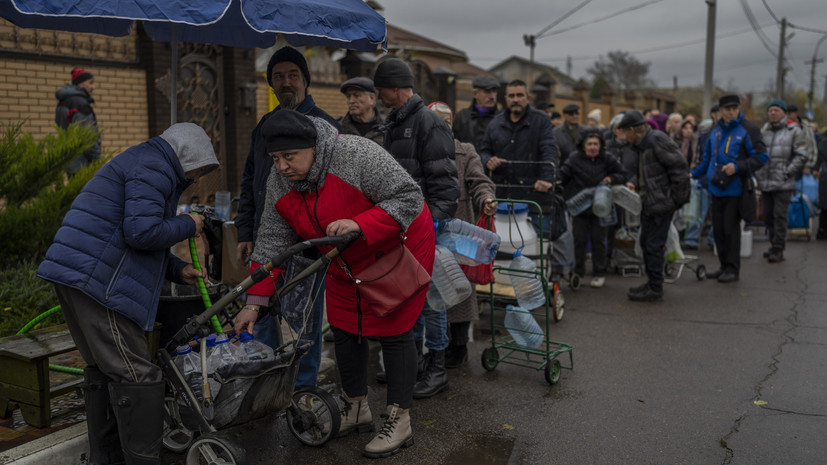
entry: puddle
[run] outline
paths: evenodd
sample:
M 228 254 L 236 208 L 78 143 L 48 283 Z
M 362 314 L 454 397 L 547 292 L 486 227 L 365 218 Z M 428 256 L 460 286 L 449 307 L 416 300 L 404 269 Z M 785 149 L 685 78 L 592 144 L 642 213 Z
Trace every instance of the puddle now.
M 509 461 L 514 448 L 515 438 L 498 437 L 487 435 L 481 435 L 466 439 L 465 443 L 448 455 L 442 463 L 445 465 L 507 465 Z

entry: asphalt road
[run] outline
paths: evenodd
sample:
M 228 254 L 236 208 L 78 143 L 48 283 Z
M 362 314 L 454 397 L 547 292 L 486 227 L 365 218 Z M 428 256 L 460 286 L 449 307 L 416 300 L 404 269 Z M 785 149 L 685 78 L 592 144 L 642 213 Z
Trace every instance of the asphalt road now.
M 625 298 L 625 291 L 643 280 L 610 274 L 603 289 L 564 290 L 567 300 L 565 319 L 552 326 L 552 338 L 574 345 L 574 370 L 563 370 L 559 384 L 548 386 L 541 371 L 503 364 L 486 373 L 480 362 L 481 351 L 489 345 L 481 332 L 488 322 L 478 324 L 468 364 L 451 372 L 451 391 L 413 403 L 412 418 L 416 445 L 382 462 L 389 464 L 467 465 L 478 464 L 811 464 L 827 462 L 827 285 L 827 242 L 789 242 L 784 263 L 770 265 L 760 256 L 767 244 L 756 241 L 752 258 L 742 260 L 741 281 L 730 285 L 698 280 L 687 270 L 676 284 L 667 284 L 663 303 L 632 303 Z M 361 456 L 361 449 L 373 436 L 353 434 L 315 449 L 301 445 L 290 433 L 283 418 L 268 418 L 234 429 L 234 436 L 246 448 L 249 464 L 272 463 L 356 464 L 370 461 Z M 375 420 L 383 409 L 385 387 L 371 384 L 369 394 Z M 717 258 L 704 249 L 699 256 L 710 272 L 717 268 Z

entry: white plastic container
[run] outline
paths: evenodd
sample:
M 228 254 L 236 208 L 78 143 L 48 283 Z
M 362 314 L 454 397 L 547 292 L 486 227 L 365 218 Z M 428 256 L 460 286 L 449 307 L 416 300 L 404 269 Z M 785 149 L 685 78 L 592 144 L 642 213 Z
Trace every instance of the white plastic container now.
M 592 207 L 592 211 L 595 216 L 602 218 L 611 214 L 612 206 L 612 192 L 610 188 L 604 184 L 600 184 L 595 188 Z
M 635 192 L 624 185 L 618 184 L 611 187 L 613 202 L 620 207 L 636 215 L 640 214 L 642 208 L 640 196 Z
M 427 293 L 427 300 L 430 307 L 437 311 L 444 311 L 467 299 L 471 295 L 472 289 L 471 284 L 460 267 L 452 252 L 442 245 L 436 245 L 432 280 Z
M 528 205 L 523 203 L 515 203 L 511 204 L 502 202 L 498 204 L 496 216 L 495 217 L 495 227 L 501 239 L 499 247 L 500 252 L 512 254 L 523 244 L 523 254 L 534 256 L 539 255 L 539 246 L 537 233 L 528 218 Z M 509 216 L 509 209 L 513 210 Z M 506 262 L 503 266 L 507 266 Z
M 518 304 L 522 307 L 530 310 L 544 305 L 546 300 L 540 276 L 535 273 L 537 269 L 536 264 L 530 259 L 524 256 L 519 251 L 514 253 L 514 257 L 509 267 L 516 270 L 526 271 L 526 273 L 513 273 L 510 278 Z
M 742 258 L 747 258 L 751 257 L 752 253 L 753 237 L 753 231 L 748 229 L 742 229 L 741 233 L 740 256 Z
M 515 307 L 511 305 L 507 305 L 504 320 L 504 325 L 513 339 L 515 343 L 521 346 L 531 348 L 538 348 L 543 343 L 544 337 L 544 333 L 537 322 L 529 311 L 521 307 Z
M 592 187 L 581 190 L 566 201 L 567 209 L 572 216 L 576 216 L 584 212 L 591 207 L 592 207 L 594 198 L 595 188 Z

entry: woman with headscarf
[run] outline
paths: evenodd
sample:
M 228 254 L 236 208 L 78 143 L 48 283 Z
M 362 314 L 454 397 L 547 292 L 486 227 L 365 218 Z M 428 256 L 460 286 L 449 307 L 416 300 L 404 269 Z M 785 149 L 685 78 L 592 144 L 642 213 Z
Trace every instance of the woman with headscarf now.
M 306 116 L 291 110 L 281 110 L 261 127 L 267 150 L 274 162 L 267 184 L 265 207 L 252 258 L 252 270 L 300 240 L 360 232 L 360 236 L 327 271 L 326 299 L 328 319 L 334 335 L 336 357 L 344 391 L 340 435 L 374 430 L 374 426 L 367 399 L 368 337 L 378 337 L 382 346 L 388 383 L 387 414 L 379 433 L 365 447 L 363 454 L 369 457 L 387 457 L 414 443 L 409 412 L 416 377 L 417 357 L 412 330 L 427 295 L 423 291 L 396 311 L 380 318 L 360 305 L 355 284 L 349 275 L 357 276 L 383 255 L 400 246 L 404 233 L 404 244 L 429 274 L 432 270 L 435 246 L 433 223 L 419 187 L 406 171 L 381 147 L 368 139 L 352 135 L 339 135 L 333 127 L 322 119 Z M 251 330 L 258 315 L 258 308 L 267 303 L 281 270 L 275 270 L 270 280 L 266 279 L 249 290 L 247 304 L 236 318 L 235 328 L 238 333 Z
M 680 125 L 677 131 L 674 132 L 673 138 L 680 149 L 686 160 L 690 170 L 694 168 L 697 164 L 697 148 L 698 138 L 694 131 L 694 124 L 689 120 L 684 120 Z

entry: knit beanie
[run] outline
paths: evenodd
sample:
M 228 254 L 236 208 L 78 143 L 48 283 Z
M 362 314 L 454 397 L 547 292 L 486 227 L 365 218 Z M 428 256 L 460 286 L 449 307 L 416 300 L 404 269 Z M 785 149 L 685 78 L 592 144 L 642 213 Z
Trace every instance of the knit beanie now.
M 194 170 L 206 167 L 204 174 L 220 166 L 215 154 L 212 142 L 202 127 L 192 123 L 187 122 L 173 124 L 159 136 L 172 147 L 178 158 L 185 173 Z
M 296 111 L 283 109 L 274 113 L 262 126 L 262 132 L 265 142 L 265 146 L 268 153 L 286 150 L 306 148 L 316 146 L 317 136 L 317 131 L 312 121 L 306 116 Z
M 373 81 L 376 88 L 413 88 L 414 84 L 414 77 L 408 65 L 403 60 L 396 58 L 390 58 L 379 64 L 376 70 Z
M 81 68 L 74 68 L 71 72 L 72 81 L 71 81 L 73 85 L 78 85 L 86 80 L 93 79 L 94 76 L 89 72 Z
M 602 117 L 602 111 L 599 109 L 595 109 L 588 113 L 587 118 L 595 121 L 599 124 L 601 123 Z
M 767 107 L 768 110 L 771 106 L 776 106 L 786 112 L 787 110 L 787 106 L 785 102 L 783 100 L 779 99 L 775 99 L 771 101 L 770 101 Z
M 290 62 L 296 64 L 302 73 L 307 87 L 309 87 L 311 81 L 309 69 L 305 58 L 303 54 L 297 50 L 289 46 L 285 46 L 274 53 L 269 61 L 266 75 L 268 84 L 272 87 L 272 70 L 275 65 L 282 62 Z

